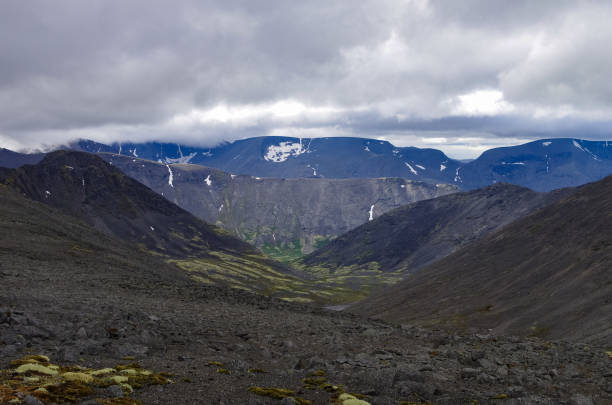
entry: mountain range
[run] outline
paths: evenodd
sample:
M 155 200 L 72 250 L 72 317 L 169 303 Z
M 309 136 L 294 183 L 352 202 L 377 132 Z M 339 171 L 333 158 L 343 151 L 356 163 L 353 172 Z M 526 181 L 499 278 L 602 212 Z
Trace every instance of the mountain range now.
M 397 147 L 386 141 L 361 138 L 309 138 L 260 137 L 241 140 L 211 148 L 200 148 L 177 144 L 159 143 L 124 144 L 105 145 L 91 141 L 79 141 L 70 147 L 89 152 L 106 152 L 126 155 L 167 163 L 191 163 L 216 168 L 229 173 L 263 177 L 292 178 L 320 177 L 327 178 L 365 178 L 396 177 L 427 182 L 453 184 L 465 190 L 480 188 L 499 182 L 515 184 L 537 191 L 548 191 L 559 188 L 576 186 L 601 179 L 612 172 L 612 150 L 606 141 L 590 141 L 566 138 L 544 139 L 520 145 L 487 150 L 475 160 L 464 162 L 452 159 L 439 150 L 410 147 Z

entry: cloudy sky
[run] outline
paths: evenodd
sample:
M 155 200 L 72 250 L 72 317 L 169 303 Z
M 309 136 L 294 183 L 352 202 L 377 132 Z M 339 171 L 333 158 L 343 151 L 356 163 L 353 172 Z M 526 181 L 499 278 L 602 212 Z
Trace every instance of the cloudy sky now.
M 76 0 L 3 0 L 0 6 L 0 146 L 15 149 L 48 147 L 78 138 L 89 138 L 104 142 L 157 140 L 210 146 L 225 140 L 265 135 L 317 136 L 355 136 L 387 139 L 400 146 L 436 147 L 457 158 L 475 157 L 484 149 L 547 137 L 612 138 L 612 1 L 486 0 L 173 0 L 88 1 Z

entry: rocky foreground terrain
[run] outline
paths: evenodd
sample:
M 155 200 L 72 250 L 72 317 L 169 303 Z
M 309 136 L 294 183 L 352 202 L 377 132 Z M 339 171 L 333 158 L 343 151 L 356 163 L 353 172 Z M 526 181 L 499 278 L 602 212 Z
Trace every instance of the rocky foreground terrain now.
M 526 338 L 494 337 L 483 331 L 468 331 L 462 335 L 404 325 L 393 325 L 352 315 L 274 299 L 235 290 L 202 285 L 187 278 L 182 271 L 123 242 L 93 230 L 87 224 L 0 186 L 1 209 L 0 260 L 0 373 L 0 403 L 51 403 L 58 398 L 69 398 L 79 403 L 130 404 L 141 402 L 145 404 L 396 404 L 612 404 L 612 370 L 609 349 L 582 344 Z M 49 358 L 37 357 L 11 364 L 27 355 L 43 355 Z

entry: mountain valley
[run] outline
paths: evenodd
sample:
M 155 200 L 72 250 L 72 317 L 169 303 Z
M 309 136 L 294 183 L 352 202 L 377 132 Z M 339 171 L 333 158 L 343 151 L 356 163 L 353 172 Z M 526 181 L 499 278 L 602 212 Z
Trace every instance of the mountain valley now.
M 409 276 L 384 293 L 373 296 L 351 308 L 355 312 L 398 322 L 416 322 L 421 324 L 462 328 L 474 327 L 492 329 L 495 333 L 533 335 L 545 338 L 568 339 L 597 342 L 608 346 L 612 344 L 612 276 L 610 270 L 612 253 L 609 230 L 612 225 L 612 175 L 602 180 L 579 187 L 572 193 L 494 232 Z
M 405 324 L 400 326 L 309 306 L 278 300 L 238 290 L 205 285 L 191 279 L 173 265 L 96 230 L 84 222 L 0 185 L 0 260 L 0 275 L 3 287 L 0 291 L 0 356 L 4 369 L 0 371 L 0 402 L 34 404 L 55 402 L 47 398 L 68 398 L 79 403 L 138 404 L 268 404 L 295 403 L 316 405 L 343 402 L 350 392 L 372 405 L 418 403 L 453 404 L 464 403 L 607 404 L 612 398 L 609 376 L 609 356 L 598 346 L 476 334 L 446 333 Z M 27 369 L 48 370 L 61 364 L 61 373 L 51 376 L 9 365 L 12 359 Z M 155 379 L 140 378 L 152 372 Z

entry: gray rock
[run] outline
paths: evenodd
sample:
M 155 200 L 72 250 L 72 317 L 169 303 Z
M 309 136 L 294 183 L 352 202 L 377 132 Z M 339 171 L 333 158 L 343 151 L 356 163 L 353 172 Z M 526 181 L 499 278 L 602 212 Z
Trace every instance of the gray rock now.
M 476 377 L 479 373 L 479 371 L 478 369 L 470 368 L 463 368 L 461 371 L 461 377 L 464 378 L 472 378 Z
M 107 395 L 111 397 L 116 398 L 123 397 L 124 393 L 120 385 L 110 385 L 106 390 Z
M 80 327 L 76 333 L 76 337 L 80 339 L 87 339 L 88 335 L 84 327 Z
M 41 401 L 34 397 L 29 395 L 27 395 L 23 400 L 25 405 L 44 405 Z
M 574 405 L 595 405 L 595 404 L 592 398 L 581 394 L 576 394 L 571 397 L 571 404 Z

